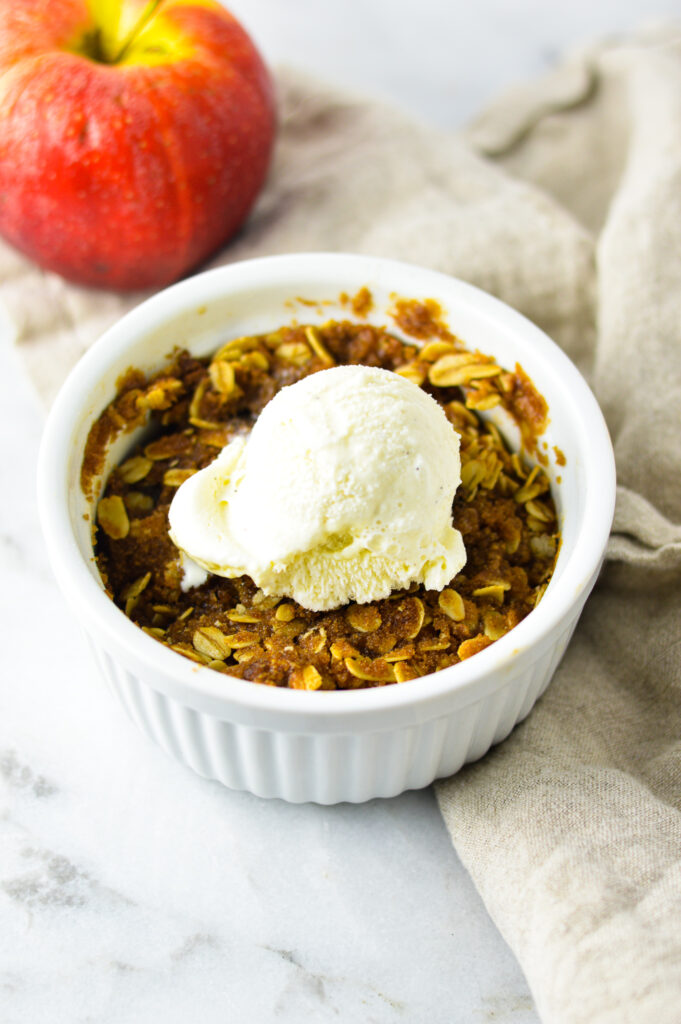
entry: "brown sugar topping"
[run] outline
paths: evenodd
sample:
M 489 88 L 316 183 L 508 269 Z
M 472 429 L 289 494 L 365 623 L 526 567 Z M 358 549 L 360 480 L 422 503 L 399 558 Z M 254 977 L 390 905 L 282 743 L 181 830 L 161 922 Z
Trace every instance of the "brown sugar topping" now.
M 148 421 L 153 433 L 112 472 L 98 509 L 95 556 L 107 591 L 120 608 L 151 637 L 194 662 L 256 683 L 310 690 L 353 689 L 403 683 L 466 659 L 500 638 L 525 617 L 540 600 L 553 571 L 559 539 L 555 510 L 545 472 L 508 450 L 496 427 L 478 413 L 501 403 L 527 424 L 528 437 L 546 419 L 546 405 L 520 367 L 511 373 L 480 352 L 470 352 L 438 322 L 435 303 L 402 307 L 412 334 L 427 340 L 423 347 L 401 341 L 385 328 L 349 322 L 287 327 L 266 334 L 227 341 L 208 362 L 177 351 L 162 372 L 149 378 L 132 371 L 120 382 L 119 393 L 91 430 L 81 476 L 86 492 L 102 469 L 107 445 L 118 434 Z M 289 599 L 265 596 L 248 577 L 231 580 L 211 575 L 203 585 L 182 592 L 179 553 L 168 537 L 167 511 L 177 488 L 186 477 L 209 464 L 223 445 L 250 430 L 263 407 L 279 389 L 329 365 L 362 363 L 398 372 L 424 387 L 441 405 L 461 440 L 462 481 L 453 503 L 453 523 L 462 533 L 468 557 L 467 565 L 441 593 L 415 585 L 384 600 L 322 612 L 310 612 Z

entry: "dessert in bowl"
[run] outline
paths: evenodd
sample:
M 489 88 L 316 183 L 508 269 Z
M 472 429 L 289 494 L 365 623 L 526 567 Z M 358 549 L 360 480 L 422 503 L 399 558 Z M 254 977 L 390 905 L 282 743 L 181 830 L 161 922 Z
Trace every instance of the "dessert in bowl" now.
M 202 774 L 265 796 L 332 802 L 393 795 L 452 773 L 505 737 L 527 713 L 550 680 L 598 572 L 611 522 L 614 502 L 614 463 L 606 429 L 596 402 L 578 372 L 541 331 L 496 300 L 444 275 L 394 262 L 349 255 L 309 254 L 250 261 L 198 275 L 148 300 L 111 329 L 78 364 L 55 403 L 41 453 L 40 501 L 46 538 L 57 578 L 83 623 L 101 668 L 133 719 L 166 750 Z M 309 648 L 309 636 L 321 627 L 265 588 L 229 591 L 239 580 L 216 583 L 212 591 L 228 597 L 219 626 L 199 620 L 184 639 L 162 618 L 180 611 L 152 594 L 141 571 L 120 603 L 161 617 L 134 624 L 106 593 L 107 567 L 93 545 L 97 501 L 125 465 L 133 478 L 156 460 L 143 453 L 154 441 L 145 415 L 120 430 L 102 431 L 103 412 L 125 392 L 126 374 L 137 373 L 135 399 L 162 413 L 158 382 L 180 350 L 206 371 L 217 351 L 242 339 L 264 339 L 282 330 L 306 330 L 319 342 L 327 325 L 354 323 L 397 339 L 399 360 L 385 369 L 418 377 L 452 353 L 452 338 L 460 339 L 468 352 L 483 354 L 490 382 L 504 367 L 521 374 L 547 407 L 532 437 L 485 385 L 474 402 L 490 436 L 505 436 L 520 477 L 512 486 L 517 493 L 525 481 L 536 533 L 561 540 L 557 558 L 544 541 L 544 574 L 550 561 L 550 583 L 534 580 L 541 600 L 510 629 L 493 616 L 504 599 L 503 581 L 468 579 L 463 598 L 455 583 L 428 592 L 431 606 L 407 587 L 378 599 L 420 614 L 431 652 L 411 650 L 408 636 L 388 636 L 391 611 L 359 596 L 341 613 L 359 639 L 344 637 L 334 653 Z M 307 662 L 297 658 L 289 673 L 264 679 L 252 647 L 266 652 L 269 637 L 295 620 L 290 646 L 297 654 L 305 636 Z M 157 483 L 135 488 L 147 500 L 191 476 L 194 469 L 177 463 L 155 470 Z M 274 366 L 273 350 L 294 356 L 296 340 L 279 340 L 260 355 Z M 473 590 L 482 592 L 475 627 L 464 621 Z M 423 310 L 440 308 L 430 321 L 409 316 L 405 296 Z M 466 417 L 466 404 L 450 394 L 451 417 Z M 195 404 L 199 432 L 217 429 Z M 213 370 L 214 379 L 231 385 L 234 369 Z M 459 652 L 468 631 L 485 640 Z M 361 678 L 375 662 L 385 678 Z M 125 507 L 129 493 L 110 494 L 108 500 Z M 469 473 L 462 499 L 467 500 L 475 474 Z M 92 427 L 103 443 L 93 455 Z M 248 606 L 235 599 L 241 592 L 253 599 Z M 265 601 L 264 614 L 247 614 Z M 519 462 L 521 441 L 529 462 Z M 326 673 L 333 660 L 341 668 Z

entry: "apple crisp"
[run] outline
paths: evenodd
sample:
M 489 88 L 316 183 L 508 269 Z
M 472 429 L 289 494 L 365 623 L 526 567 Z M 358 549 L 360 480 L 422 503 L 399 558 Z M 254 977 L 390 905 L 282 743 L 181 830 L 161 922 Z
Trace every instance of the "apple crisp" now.
M 133 622 L 155 639 L 198 664 L 257 683 L 309 690 L 352 689 L 404 682 L 437 671 L 477 654 L 516 626 L 540 600 L 553 572 L 559 541 L 556 513 L 544 468 L 508 448 L 496 427 L 479 414 L 501 405 L 516 419 L 526 448 L 542 461 L 535 441 L 545 425 L 547 406 L 519 365 L 511 372 L 480 352 L 472 352 L 445 329 L 438 329 L 429 305 L 413 303 L 397 310 L 400 329 L 423 341 L 418 344 L 399 339 L 386 328 L 346 321 L 317 326 L 289 326 L 264 335 L 229 340 L 210 360 L 195 359 L 186 351 L 175 352 L 162 372 L 149 377 L 133 369 L 119 382 L 118 395 L 91 429 L 82 470 L 83 490 L 91 494 L 104 464 L 108 443 L 123 431 L 150 423 L 149 437 L 112 471 L 98 505 L 95 550 L 98 567 L 108 594 Z M 309 611 L 286 598 L 266 597 L 247 576 L 232 580 L 215 576 L 184 592 L 179 552 L 168 537 L 167 510 L 179 484 L 207 465 L 230 440 L 249 432 L 262 409 L 280 388 L 331 365 L 353 363 L 382 367 L 407 377 L 434 396 L 461 437 L 461 481 L 453 506 L 453 524 L 462 533 L 469 561 L 441 593 L 414 586 L 383 600 L 321 612 Z

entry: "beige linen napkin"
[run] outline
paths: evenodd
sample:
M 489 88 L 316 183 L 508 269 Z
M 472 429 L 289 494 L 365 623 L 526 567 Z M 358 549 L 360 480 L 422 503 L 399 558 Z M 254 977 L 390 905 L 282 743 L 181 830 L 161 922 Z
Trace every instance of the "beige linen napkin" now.
M 527 976 L 544 1021 L 562 1024 L 679 1024 L 681 1017 L 681 394 L 681 34 L 668 31 L 584 51 L 544 80 L 505 95 L 459 139 L 427 129 L 382 106 L 335 94 L 288 73 L 280 75 L 281 135 L 272 176 L 246 230 L 214 263 L 285 251 L 347 250 L 406 259 L 458 275 L 498 295 L 542 326 L 571 356 L 590 380 L 607 416 L 616 449 L 620 487 L 608 564 L 554 681 L 527 721 L 483 760 L 436 788 L 454 844 Z M 0 246 L 0 304 L 14 325 L 16 344 L 42 397 L 49 402 L 69 367 L 104 328 L 139 299 L 84 290 L 37 270 L 8 248 Z

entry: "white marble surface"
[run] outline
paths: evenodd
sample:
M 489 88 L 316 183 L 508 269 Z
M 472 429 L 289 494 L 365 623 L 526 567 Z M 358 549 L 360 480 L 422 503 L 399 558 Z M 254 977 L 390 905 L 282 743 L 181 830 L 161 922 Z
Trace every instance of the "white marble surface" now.
M 304 1021 L 536 1024 L 538 1020 L 525 981 L 453 851 L 430 790 L 361 806 L 290 806 L 224 790 L 173 763 L 138 734 L 106 691 L 50 574 L 37 523 L 33 479 L 43 416 L 5 339 L 0 337 L 0 623 L 0 1020 L 5 1024 L 161 1024 Z M 443 125 L 457 125 L 499 87 L 540 70 L 555 52 L 597 32 L 624 30 L 652 12 L 645 0 L 562 5 L 484 0 L 474 5 L 444 5 L 440 0 L 343 2 L 339 0 L 238 0 L 233 5 L 274 61 L 285 60 L 344 84 L 382 94 Z M 679 6 L 659 0 L 654 13 L 664 15 Z

